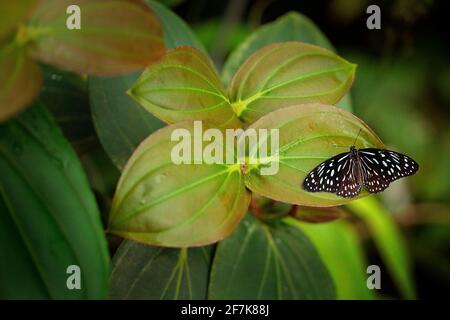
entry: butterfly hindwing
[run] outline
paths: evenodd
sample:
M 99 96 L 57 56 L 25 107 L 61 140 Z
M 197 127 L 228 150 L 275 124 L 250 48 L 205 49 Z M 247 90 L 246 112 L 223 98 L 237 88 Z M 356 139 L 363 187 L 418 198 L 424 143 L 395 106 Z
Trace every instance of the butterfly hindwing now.
M 371 148 L 364 149 L 360 149 L 358 152 L 361 163 L 362 173 L 365 188 L 372 193 L 380 192 L 384 190 L 389 186 L 390 182 L 394 181 L 402 177 L 414 174 L 419 168 L 418 164 L 411 158 L 403 154 L 388 150 Z
M 340 179 L 341 183 L 339 190 L 336 194 L 339 196 L 346 198 L 351 198 L 356 196 L 360 193 L 361 189 L 360 178 L 360 172 L 355 161 L 351 160 L 351 155 L 349 160 L 346 164 L 341 174 L 342 175 Z
M 384 190 L 389 186 L 390 182 L 383 178 L 379 169 L 367 160 L 360 159 L 361 163 L 363 180 L 364 186 L 368 192 L 372 193 L 376 193 L 380 192 Z
M 310 192 L 329 192 L 336 193 L 341 186 L 341 180 L 343 176 L 342 174 L 346 165 L 350 165 L 350 153 L 346 152 L 337 155 L 323 162 L 314 168 L 306 177 L 303 183 L 303 188 Z

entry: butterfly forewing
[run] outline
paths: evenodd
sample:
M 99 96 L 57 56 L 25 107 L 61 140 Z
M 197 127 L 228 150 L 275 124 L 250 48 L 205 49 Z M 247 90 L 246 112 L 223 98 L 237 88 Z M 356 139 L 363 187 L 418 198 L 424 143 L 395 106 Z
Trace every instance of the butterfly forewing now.
M 419 166 L 414 160 L 407 156 L 393 151 L 373 148 L 369 148 L 365 149 L 360 149 L 358 153 L 361 164 L 364 185 L 367 190 L 372 193 L 380 192 L 384 190 L 389 186 L 390 182 L 394 181 L 402 177 L 411 175 L 418 171 Z
M 329 192 L 336 193 L 340 188 L 342 184 L 343 173 L 347 168 L 351 166 L 351 157 L 349 152 L 345 152 L 333 157 L 323 162 L 313 169 L 306 177 L 303 183 L 303 188 L 310 192 Z

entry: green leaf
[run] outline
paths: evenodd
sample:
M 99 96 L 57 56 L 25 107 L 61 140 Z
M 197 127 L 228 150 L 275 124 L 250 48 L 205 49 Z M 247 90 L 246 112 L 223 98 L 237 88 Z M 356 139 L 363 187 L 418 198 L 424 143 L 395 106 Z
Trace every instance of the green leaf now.
M 314 224 L 297 221 L 291 218 L 286 218 L 285 222 L 303 231 L 309 238 L 315 246 L 333 278 L 336 288 L 338 299 L 353 300 L 358 299 L 374 299 L 375 297 L 373 290 L 368 289 L 366 283 L 368 275 L 365 273 L 368 265 L 364 254 L 363 249 L 355 229 L 352 224 L 344 220 L 335 221 L 328 223 L 314 223 Z
M 119 169 L 122 169 L 134 150 L 148 135 L 165 124 L 148 112 L 130 97 L 126 92 L 138 78 L 141 72 L 137 72 L 124 76 L 119 76 L 106 78 L 93 76 L 89 77 L 89 87 L 92 115 L 98 136 L 108 155 Z M 166 47 L 171 48 L 182 45 L 190 45 L 204 51 L 203 47 L 186 24 L 170 10 L 155 1 L 145 0 L 158 16 L 164 29 L 164 39 Z
M 186 141 L 192 152 L 187 161 L 193 162 L 192 154 L 199 154 L 194 150 L 196 142 L 188 140 L 186 135 L 181 142 L 171 141 L 171 135 L 176 130 L 192 137 L 194 128 L 192 123 L 167 126 L 150 135 L 136 150 L 124 169 L 116 191 L 111 210 L 109 231 L 124 238 L 155 245 L 173 247 L 184 247 L 205 245 L 221 240 L 231 233 L 244 215 L 249 203 L 249 195 L 245 188 L 239 165 L 211 164 L 204 162 L 200 164 L 175 164 L 171 154 L 179 144 Z M 200 146 L 204 150 L 206 143 Z
M 62 299 L 81 298 L 97 299 L 106 297 L 109 272 L 109 256 L 97 206 L 81 166 L 74 152 L 46 110 L 39 102 L 36 105 L 15 120 L 7 122 L 0 126 L 0 297 L 10 299 L 49 298 Z M 69 276 L 66 271 L 69 265 L 78 265 L 81 270 L 81 290 L 69 290 L 66 285 L 66 281 Z
M 323 161 L 341 152 L 336 146 L 349 146 L 354 145 L 358 148 L 376 147 L 382 148 L 383 144 L 373 131 L 361 120 L 349 112 L 332 106 L 320 104 L 304 104 L 276 110 L 261 118 L 248 128 L 257 130 L 266 128 L 279 129 L 279 148 L 269 152 L 270 157 L 258 158 L 256 148 L 249 150 L 249 162 L 255 162 L 245 176 L 246 185 L 249 189 L 266 197 L 283 202 L 308 206 L 334 206 L 346 203 L 354 199 L 339 197 L 332 193 L 320 192 L 314 193 L 308 192 L 301 187 L 305 177 L 313 168 Z M 276 166 L 276 162 L 280 165 L 277 173 L 273 175 L 261 175 L 258 169 L 267 166 Z M 268 135 L 267 144 L 272 146 L 272 137 Z M 359 197 L 367 195 L 364 191 Z
M 416 297 L 411 265 L 405 241 L 393 218 L 375 197 L 369 197 L 357 201 L 351 202 L 348 206 L 355 214 L 365 222 L 373 238 L 383 260 L 388 269 L 395 284 L 403 297 L 407 299 L 415 299 Z
M 165 51 L 160 23 L 152 11 L 146 6 L 137 2 L 113 0 L 109 1 L 95 0 L 49 0 L 47 1 L 40 1 L 30 20 L 29 25 L 22 31 L 24 39 L 32 41 L 32 54 L 41 61 L 49 64 L 80 73 L 86 73 L 94 75 L 113 75 L 127 73 L 140 69 L 162 57 Z M 69 5 L 78 5 L 80 9 L 81 22 L 80 29 L 69 29 L 66 24 L 72 19 L 66 11 Z
M 132 100 L 126 93 L 127 88 L 131 86 L 138 75 L 137 73 L 125 76 L 108 78 L 93 77 L 89 77 L 89 96 L 92 108 L 92 116 L 94 124 L 100 140 L 106 151 L 113 162 L 121 170 L 128 159 L 136 148 L 149 134 L 162 127 L 164 123 L 146 111 Z
M 275 42 L 300 41 L 332 50 L 334 49 L 327 38 L 314 23 L 307 17 L 297 12 L 290 12 L 278 18 L 276 21 L 264 25 L 242 42 L 240 46 L 231 53 L 224 65 L 222 72 L 222 79 L 224 83 L 228 83 L 244 61 L 259 49 Z
M 254 53 L 259 49 L 276 42 L 299 41 L 307 43 L 335 51 L 329 40 L 315 24 L 307 17 L 297 12 L 289 12 L 276 20 L 261 27 L 247 38 L 237 49 L 232 52 L 226 62 L 222 71 L 222 81 L 228 84 L 241 65 Z M 350 111 L 351 111 L 351 102 L 350 95 L 348 94 L 336 105 Z
M 96 145 L 97 141 L 96 135 L 90 114 L 90 109 L 87 90 L 86 83 L 79 75 L 69 72 L 63 71 L 46 65 L 43 66 L 44 74 L 44 83 L 41 90 L 40 99 L 52 113 L 67 138 L 78 152 L 83 153 Z
M 299 230 L 280 221 L 268 224 L 259 221 L 248 213 L 245 219 L 231 236 L 218 244 L 213 262 L 209 287 L 209 299 L 335 299 L 335 292 L 333 281 L 314 247 L 306 236 Z
M 0 122 L 4 121 L 23 110 L 36 98 L 39 93 L 42 81 L 42 76 L 39 67 L 28 57 L 24 48 L 19 47 L 14 44 L 8 44 L 0 48 Z
M 353 81 L 356 66 L 350 63 L 328 50 L 300 42 L 286 42 L 272 44 L 257 51 L 244 62 L 234 76 L 229 86 L 230 98 L 232 107 L 241 120 L 246 123 L 252 123 L 262 116 L 277 109 L 297 104 L 317 102 L 331 104 L 338 102 L 348 91 Z
M 211 261 L 211 247 L 175 249 L 149 246 L 130 241 L 124 241 L 120 246 L 113 259 L 113 268 L 111 279 L 110 298 L 115 299 L 162 299 L 167 300 L 206 299 L 208 278 Z
M 20 1 L 0 1 L 0 11 L 2 14 L 0 21 L 0 39 L 15 28 L 19 24 L 27 17 L 35 5 L 37 0 L 22 0 Z
M 156 1 L 148 0 L 144 0 L 157 15 L 162 25 L 164 32 L 164 43 L 167 48 L 174 48 L 179 46 L 186 45 L 194 47 L 205 53 L 206 53 L 206 50 L 201 42 L 197 38 L 188 25 L 179 17 L 172 11 L 162 4 Z
M 225 127 L 234 128 L 242 125 L 231 108 L 223 87 L 212 64 L 206 55 L 194 48 L 183 46 L 168 51 L 163 59 L 158 63 L 147 68 L 130 90 L 130 95 L 145 108 L 159 118 L 169 123 L 191 120 L 201 120 L 206 121 L 217 127 Z

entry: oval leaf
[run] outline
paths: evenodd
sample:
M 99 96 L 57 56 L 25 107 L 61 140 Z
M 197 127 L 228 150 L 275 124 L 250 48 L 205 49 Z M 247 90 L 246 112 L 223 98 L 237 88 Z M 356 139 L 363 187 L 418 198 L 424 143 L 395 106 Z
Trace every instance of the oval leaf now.
M 249 199 L 238 165 L 212 164 L 174 164 L 171 158 L 172 149 L 181 142 L 171 141 L 171 135 L 176 129 L 181 130 L 192 136 L 193 124 L 179 124 L 166 127 L 155 132 L 138 147 L 124 169 L 116 191 L 110 216 L 110 232 L 128 239 L 161 246 L 178 247 L 198 246 L 213 243 L 226 237 L 240 221 L 248 207 Z M 187 144 L 192 148 L 190 140 Z
M 170 300 L 189 299 L 202 300 L 206 299 L 207 287 L 211 259 L 212 247 L 205 247 L 186 249 L 163 248 L 144 245 L 131 241 L 124 241 L 120 246 L 113 259 L 113 269 L 111 277 L 110 298 L 115 299 L 149 299 Z
M 23 110 L 27 106 L 36 98 L 39 93 L 42 81 L 42 76 L 39 68 L 26 54 L 25 50 L 13 44 L 0 48 L 0 122 L 7 119 Z
M 242 42 L 238 48 L 231 53 L 222 70 L 222 77 L 223 83 L 229 83 L 232 77 L 249 56 L 259 49 L 276 42 L 297 41 L 319 46 L 330 50 L 335 51 L 330 42 L 317 25 L 306 16 L 297 12 L 289 12 L 270 23 L 266 24 L 261 27 Z M 341 101 L 335 105 L 350 111 L 352 110 L 350 94 L 348 92 Z
M 297 12 L 289 12 L 274 21 L 263 25 L 254 32 L 246 39 L 231 53 L 226 61 L 222 70 L 222 79 L 225 83 L 229 83 L 234 75 L 247 58 L 259 49 L 276 42 L 299 41 L 315 45 L 332 50 L 334 49 L 330 42 L 318 27 L 314 23 L 314 22 L 304 15 Z
M 241 120 L 246 123 L 252 123 L 262 116 L 270 112 L 290 105 L 315 102 L 333 104 L 340 100 L 348 91 L 353 81 L 356 66 L 341 58 L 332 52 L 322 48 L 300 42 L 274 43 L 259 50 L 247 59 L 245 63 L 241 66 L 231 81 L 229 90 L 233 108 Z
M 156 16 L 145 6 L 136 2 L 111 0 L 112 1 L 90 0 L 49 0 L 47 1 L 40 1 L 30 20 L 29 27 L 29 36 L 33 41 L 32 52 L 34 56 L 43 62 L 76 72 L 97 75 L 113 75 L 135 71 L 161 58 L 165 52 L 162 36 L 162 29 Z M 66 24 L 72 18 L 65 11 L 71 5 L 78 5 L 80 9 L 81 22 L 80 29 L 69 29 Z
M 382 148 L 383 144 L 373 131 L 361 120 L 349 112 L 329 105 L 317 104 L 304 104 L 277 110 L 261 118 L 249 127 L 257 130 L 266 128 L 279 129 L 279 147 L 278 152 L 272 151 L 273 155 L 279 154 L 279 159 L 273 158 L 258 159 L 255 151 L 250 149 L 250 157 L 254 158 L 253 162 L 259 162 L 260 166 L 267 165 L 272 165 L 271 162 L 278 161 L 279 169 L 275 175 L 260 175 L 260 170 L 250 170 L 245 177 L 247 187 L 251 190 L 269 198 L 279 201 L 308 206 L 334 206 L 349 202 L 353 199 L 339 197 L 331 193 L 320 192 L 314 193 L 308 192 L 302 188 L 302 183 L 306 175 L 316 166 L 323 161 L 349 149 L 337 148 L 337 146 L 349 147 L 354 144 L 358 148 L 376 147 Z M 360 194 L 360 197 L 367 195 L 365 191 Z M 273 142 L 269 141 L 268 146 Z
M 270 224 L 264 224 L 248 214 L 237 230 L 228 238 L 218 244 L 212 266 L 209 288 L 209 299 L 216 299 L 316 299 L 335 299 L 335 291 L 333 281 L 310 241 L 301 231 L 280 221 Z
M 221 83 L 208 57 L 197 49 L 185 46 L 169 50 L 162 61 L 149 67 L 136 82 L 129 93 L 145 108 L 161 119 L 169 123 L 174 123 L 187 120 L 204 120 L 218 127 L 241 127 L 240 123 L 230 106 Z
M 70 145 L 43 106 L 37 103 L 21 116 L 0 126 L 0 294 L 0 298 L 15 299 L 45 298 L 66 299 L 98 299 L 106 297 L 109 273 L 109 258 L 106 241 L 100 220 L 100 216 L 94 196 L 90 189 L 81 165 Z M 72 265 L 79 266 L 81 274 L 81 290 L 69 290 L 66 283 L 73 270 L 68 275 L 67 268 Z
M 106 152 L 117 168 L 122 169 L 128 159 L 136 148 L 148 135 L 165 124 L 143 108 L 135 100 L 125 93 L 140 76 L 141 72 L 137 72 L 128 75 L 112 77 L 89 77 L 89 88 L 92 116 L 98 136 Z M 189 45 L 204 50 L 200 43 L 186 24 L 177 16 L 163 5 L 154 1 L 145 0 L 147 4 L 153 9 L 158 16 L 164 29 L 164 40 L 166 47 L 171 48 L 182 45 Z

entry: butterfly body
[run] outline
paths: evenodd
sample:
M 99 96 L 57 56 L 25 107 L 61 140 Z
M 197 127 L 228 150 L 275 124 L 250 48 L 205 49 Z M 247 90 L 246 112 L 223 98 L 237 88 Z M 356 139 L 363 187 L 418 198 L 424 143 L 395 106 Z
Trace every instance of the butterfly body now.
M 351 146 L 349 151 L 344 153 L 339 154 L 323 162 L 317 166 L 308 174 L 303 182 L 303 188 L 310 192 L 330 192 L 342 197 L 349 198 L 356 197 L 361 191 L 363 187 L 370 193 L 376 193 L 385 190 L 391 182 L 396 180 L 402 177 L 411 175 L 418 171 L 419 166 L 414 160 L 407 156 L 397 152 L 389 150 L 372 148 L 358 149 L 354 146 Z

